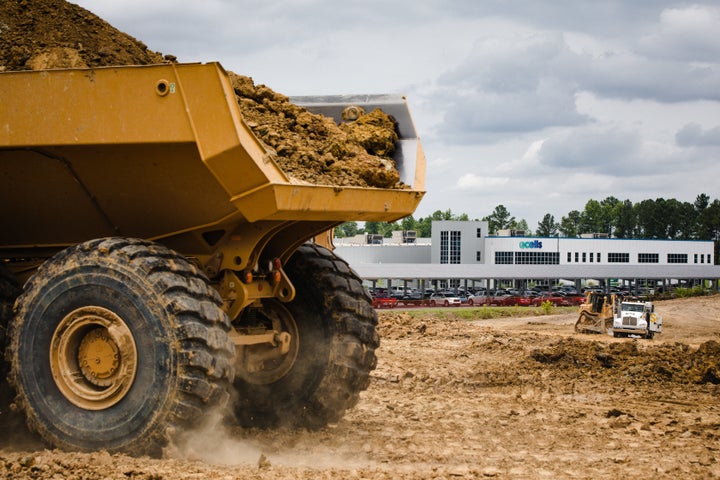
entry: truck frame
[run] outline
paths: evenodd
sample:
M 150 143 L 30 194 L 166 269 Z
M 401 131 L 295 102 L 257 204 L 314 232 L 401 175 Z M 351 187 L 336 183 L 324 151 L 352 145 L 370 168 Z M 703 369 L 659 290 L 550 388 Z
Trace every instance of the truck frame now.
M 217 62 L 0 73 L 3 96 L 0 112 L 0 261 L 0 342 L 7 345 L 0 377 L 7 375 L 16 407 L 48 445 L 65 449 L 157 454 L 175 432 L 191 427 L 215 407 L 225 406 L 232 395 L 234 418 L 241 425 L 262 427 L 281 425 L 316 428 L 336 420 L 359 400 L 359 392 L 367 387 L 379 341 L 372 302 L 354 270 L 333 252 L 326 232 L 345 221 L 393 221 L 413 213 L 424 193 L 425 159 L 404 97 L 387 95 L 292 98 L 293 102 L 341 122 L 345 108 L 368 111 L 378 107 L 396 119 L 399 138 L 393 159 L 407 188 L 389 189 L 300 183 L 287 176 L 243 119 L 227 74 Z

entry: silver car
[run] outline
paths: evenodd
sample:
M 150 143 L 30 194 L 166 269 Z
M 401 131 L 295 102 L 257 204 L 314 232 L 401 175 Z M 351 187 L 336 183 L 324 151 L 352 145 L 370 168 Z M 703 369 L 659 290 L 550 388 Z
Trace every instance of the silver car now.
M 429 299 L 429 303 L 431 306 L 435 306 L 439 305 L 444 306 L 460 306 L 462 302 L 460 298 L 451 294 L 439 292 L 431 295 Z

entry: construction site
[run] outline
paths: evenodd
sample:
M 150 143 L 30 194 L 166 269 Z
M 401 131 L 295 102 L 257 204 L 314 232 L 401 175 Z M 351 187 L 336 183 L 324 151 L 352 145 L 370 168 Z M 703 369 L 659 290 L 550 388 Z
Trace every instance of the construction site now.
M 313 106 L 333 112 L 329 117 L 215 63 L 183 64 L 171 53 L 156 52 L 85 10 L 62 0 L 0 2 L 0 82 L 5 92 L 0 119 L 0 195 L 4 206 L 0 247 L 0 477 L 21 480 L 92 479 L 272 479 L 655 478 L 720 478 L 720 294 L 644 302 L 592 297 L 582 306 L 473 306 L 375 310 L 360 276 L 333 249 L 324 232 L 346 220 L 391 221 L 413 213 L 424 193 L 424 157 L 404 99 L 375 97 L 365 106 L 339 106 L 326 100 Z M 161 121 L 173 126 L 156 133 L 142 125 Z
M 168 449 L 162 459 L 140 458 L 100 452 L 76 453 L 45 449 L 42 443 L 22 432 L 22 427 L 4 428 L 0 446 L 0 476 L 17 479 L 87 478 L 188 479 L 312 479 L 323 478 L 364 479 L 556 478 L 717 478 L 720 474 L 720 404 L 720 296 L 655 302 L 664 319 L 664 331 L 650 340 L 575 333 L 576 312 L 486 320 L 453 318 L 458 309 L 426 311 L 380 311 L 379 328 L 382 340 L 370 386 L 361 396 L 360 402 L 339 422 L 317 431 L 243 429 L 217 423 L 184 435 L 184 442 Z

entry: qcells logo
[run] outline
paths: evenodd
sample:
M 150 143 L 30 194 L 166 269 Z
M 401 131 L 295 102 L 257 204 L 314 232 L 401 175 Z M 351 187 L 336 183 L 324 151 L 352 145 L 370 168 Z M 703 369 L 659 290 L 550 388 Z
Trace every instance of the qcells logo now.
M 542 242 L 538 240 L 533 240 L 535 241 L 527 241 L 519 242 L 519 247 L 522 249 L 538 249 L 542 248 Z

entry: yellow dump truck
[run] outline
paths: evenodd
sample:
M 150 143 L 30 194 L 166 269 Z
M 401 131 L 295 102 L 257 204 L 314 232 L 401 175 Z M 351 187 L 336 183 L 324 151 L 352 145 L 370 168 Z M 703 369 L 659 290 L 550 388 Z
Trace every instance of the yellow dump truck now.
M 218 63 L 207 63 L 0 73 L 0 259 L 0 340 L 7 345 L 1 371 L 7 374 L 14 407 L 26 416 L 28 425 L 50 446 L 78 450 L 104 450 L 134 454 L 158 453 L 174 433 L 195 425 L 209 410 L 230 405 L 240 425 L 270 427 L 282 424 L 315 429 L 339 419 L 357 400 L 376 364 L 377 318 L 361 281 L 348 264 L 313 239 L 344 221 L 392 221 L 413 213 L 424 193 L 425 159 L 404 99 L 399 96 L 292 98 L 293 102 L 342 121 L 343 111 L 379 108 L 397 120 L 399 137 L 394 159 L 406 189 L 391 189 L 311 184 L 291 180 L 243 120 L 227 74 Z

